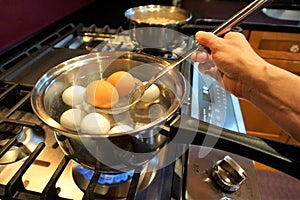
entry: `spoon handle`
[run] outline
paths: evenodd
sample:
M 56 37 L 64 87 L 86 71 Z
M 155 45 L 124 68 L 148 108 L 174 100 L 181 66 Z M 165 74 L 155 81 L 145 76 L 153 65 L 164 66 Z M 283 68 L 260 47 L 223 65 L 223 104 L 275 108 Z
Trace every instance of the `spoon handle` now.
M 248 19 L 248 18 L 256 13 L 273 2 L 273 0 L 254 0 L 254 1 L 235 14 L 230 18 L 225 21 L 211 32 L 220 37 L 224 36 L 227 32 L 231 31 L 232 29 Z M 199 50 L 208 51 L 206 52 L 210 53 L 210 50 L 198 44 L 194 46 L 187 52 L 178 59 L 173 62 L 165 67 L 164 69 L 160 71 L 152 77 L 151 78 L 144 86 L 145 90 L 149 88 L 155 81 L 165 74 L 170 70 L 185 60 L 195 52 Z
M 249 4 L 241 10 L 235 14 L 230 18 L 225 21 L 211 32 L 220 37 L 224 36 L 227 33 L 232 30 L 232 29 L 248 19 L 253 15 L 259 11 L 263 8 L 269 5 L 274 1 L 272 0 L 255 0 Z
M 193 47 L 187 52 L 178 59 L 171 63 L 167 65 L 160 71 L 152 76 L 149 80 L 144 86 L 145 90 L 149 88 L 154 82 L 165 74 L 179 64 L 190 56 L 196 51 L 202 49 L 200 48 L 204 48 L 200 45 L 197 45 Z

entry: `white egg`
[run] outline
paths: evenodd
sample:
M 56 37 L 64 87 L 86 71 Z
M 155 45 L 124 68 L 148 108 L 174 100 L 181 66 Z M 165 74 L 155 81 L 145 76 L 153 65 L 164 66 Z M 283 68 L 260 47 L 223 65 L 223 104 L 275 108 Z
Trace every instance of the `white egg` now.
M 86 115 L 81 122 L 81 131 L 85 133 L 96 134 L 107 134 L 111 127 L 109 120 L 106 117 L 99 113 L 90 113 Z
M 130 126 L 125 124 L 119 124 L 110 129 L 108 133 L 110 134 L 117 133 L 125 132 L 133 130 L 134 129 Z
M 144 93 L 144 94 L 141 99 L 141 101 L 148 103 L 152 103 L 153 102 L 159 97 L 160 93 L 160 91 L 157 85 L 156 84 L 152 84 Z M 144 85 L 147 82 L 143 82 Z
M 79 109 L 72 108 L 72 109 L 67 110 L 61 115 L 60 120 L 61 125 L 66 128 L 73 130 L 76 130 L 80 128 L 81 120 L 85 117 L 86 113 L 83 111 Z
M 65 89 L 63 93 L 62 94 L 62 99 L 64 103 L 70 106 L 75 106 L 83 102 L 84 100 L 85 87 L 76 85 L 74 85 Z

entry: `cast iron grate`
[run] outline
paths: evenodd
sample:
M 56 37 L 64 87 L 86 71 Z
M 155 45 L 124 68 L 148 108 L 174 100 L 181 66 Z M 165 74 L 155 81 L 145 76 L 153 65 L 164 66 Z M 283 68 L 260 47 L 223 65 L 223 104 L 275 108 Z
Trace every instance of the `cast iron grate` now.
M 63 156 L 59 164 L 53 173 L 50 179 L 47 183 L 42 192 L 33 191 L 25 188 L 23 180 L 23 177 L 27 170 L 37 161 L 37 157 L 45 150 L 46 144 L 45 142 L 40 142 L 32 152 L 31 152 L 9 181 L 5 184 L 0 184 L 0 199 L 24 199 L 28 200 L 43 199 L 68 199 L 59 196 L 60 188 L 56 186 L 57 182 L 68 165 L 71 160 L 68 156 Z M 33 112 L 30 107 L 30 97 L 32 86 L 29 86 L 7 82 L 0 81 L 0 89 L 1 93 L 0 98 L 0 108 L 8 108 L 4 115 L 1 112 L 0 125 L 1 129 L 3 124 L 11 124 L 23 127 L 24 126 L 32 128 L 37 132 L 42 132 L 45 130 L 40 125 L 22 120 L 18 120 L 10 119 L 10 116 L 15 112 L 19 110 L 25 110 L 25 112 Z M 95 196 L 94 191 L 102 172 L 95 171 L 85 191 L 84 190 L 82 199 L 94 199 Z M 135 199 L 137 188 L 139 182 L 140 174 L 138 173 L 134 173 L 128 191 L 126 199 L 130 200 Z M 18 141 L 18 132 L 12 134 L 13 135 L 4 145 L 0 146 L 0 160 Z M 173 169 L 171 164 L 171 174 L 175 170 Z M 12 131 L 8 127 L 7 131 Z M 14 101 L 10 103 L 6 102 Z

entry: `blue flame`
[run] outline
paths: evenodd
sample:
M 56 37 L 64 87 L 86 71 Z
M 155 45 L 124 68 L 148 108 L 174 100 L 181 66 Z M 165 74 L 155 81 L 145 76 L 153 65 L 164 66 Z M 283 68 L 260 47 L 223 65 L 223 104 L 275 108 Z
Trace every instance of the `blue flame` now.
M 99 178 L 98 183 L 103 185 L 105 184 L 109 185 L 114 184 L 125 182 L 132 177 L 133 177 L 134 171 L 135 170 L 131 170 L 126 172 L 108 173 L 101 173 Z M 86 178 L 86 179 L 91 180 L 94 173 L 94 171 L 90 169 L 84 167 L 80 165 L 76 165 L 76 170 Z

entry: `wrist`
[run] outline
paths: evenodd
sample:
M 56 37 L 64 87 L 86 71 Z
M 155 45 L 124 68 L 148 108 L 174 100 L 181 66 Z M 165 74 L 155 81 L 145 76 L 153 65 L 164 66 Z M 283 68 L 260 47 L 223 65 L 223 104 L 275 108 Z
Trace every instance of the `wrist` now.
M 253 65 L 249 66 L 251 71 L 247 73 L 249 75 L 246 77 L 242 77 L 240 83 L 241 81 L 241 88 L 240 97 L 247 100 L 251 102 L 255 102 L 264 92 L 267 87 L 270 87 L 268 86 L 269 72 L 270 64 L 263 60 L 259 65 Z

